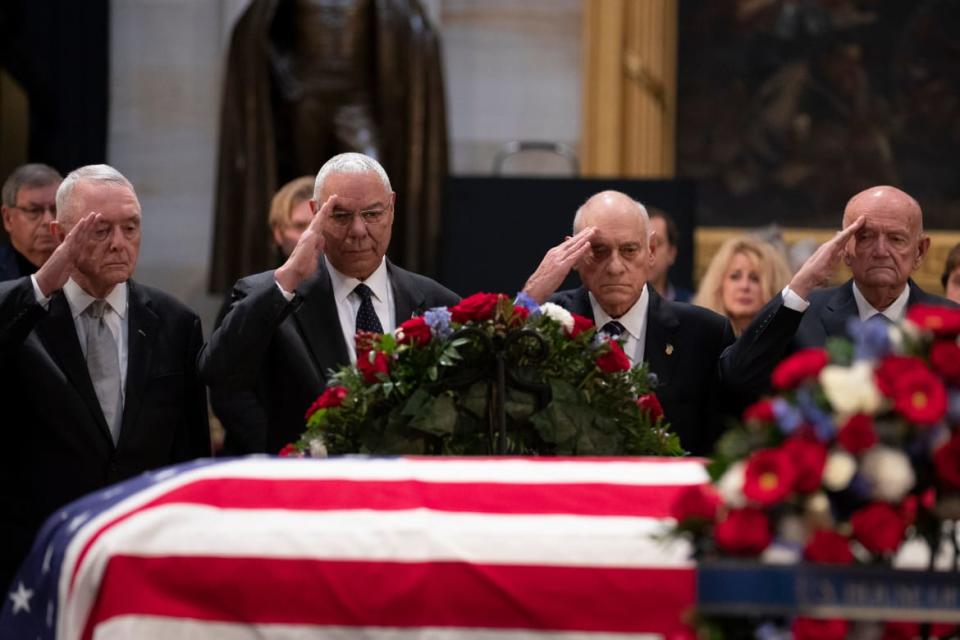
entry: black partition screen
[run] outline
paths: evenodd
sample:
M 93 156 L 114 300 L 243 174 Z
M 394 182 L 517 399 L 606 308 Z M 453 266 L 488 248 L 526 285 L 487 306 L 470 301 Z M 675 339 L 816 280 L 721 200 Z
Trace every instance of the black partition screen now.
M 446 184 L 439 278 L 442 283 L 464 296 L 480 291 L 516 293 L 539 263 L 546 251 L 570 234 L 575 210 L 592 194 L 608 189 L 619 190 L 644 203 L 667 211 L 675 220 L 680 231 L 678 259 L 671 272 L 671 281 L 680 286 L 691 288 L 692 279 L 695 196 L 693 182 L 670 180 L 616 180 L 560 178 L 451 177 Z M 575 273 L 568 278 L 563 288 L 577 286 L 579 282 Z

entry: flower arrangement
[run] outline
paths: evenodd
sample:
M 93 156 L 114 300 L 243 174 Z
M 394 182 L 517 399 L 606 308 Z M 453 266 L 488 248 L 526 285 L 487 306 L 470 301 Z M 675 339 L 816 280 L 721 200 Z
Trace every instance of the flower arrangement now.
M 771 375 L 775 396 L 763 399 L 745 410 L 742 425 L 722 436 L 708 469 L 714 484 L 688 490 L 673 506 L 679 533 L 691 538 L 699 558 L 737 557 L 777 563 L 806 562 L 846 565 L 892 564 L 907 540 L 920 539 L 929 545 L 929 568 L 939 567 L 957 571 L 957 522 L 960 510 L 960 310 L 916 305 L 898 327 L 876 318 L 863 323 L 854 318 L 847 329 L 852 339 L 831 339 L 823 349 L 804 349 L 783 360 Z M 850 631 L 846 620 L 814 620 L 800 617 L 793 622 L 794 638 L 844 638 Z M 913 637 L 920 625 L 889 623 L 884 637 Z M 712 637 L 730 632 L 732 621 L 705 621 Z M 950 627 L 934 627 L 934 634 L 951 634 Z M 952 566 L 947 552 L 952 546 Z
M 540 306 L 522 292 L 514 301 L 504 294 L 477 293 L 450 307 L 435 308 L 402 323 L 393 334 L 357 334 L 357 365 L 342 367 L 306 414 L 306 429 L 299 441 L 286 446 L 280 454 L 318 457 L 346 453 L 480 455 L 498 452 L 523 455 L 682 455 L 677 437 L 669 432 L 652 387 L 656 381 L 643 364 L 632 368 L 619 342 L 600 336 L 591 321 L 549 303 Z M 502 431 L 496 426 L 498 416 L 504 421 Z

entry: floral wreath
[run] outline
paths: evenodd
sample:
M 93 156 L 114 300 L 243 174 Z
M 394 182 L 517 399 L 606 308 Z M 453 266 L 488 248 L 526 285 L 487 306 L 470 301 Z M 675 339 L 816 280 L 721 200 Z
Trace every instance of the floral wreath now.
M 539 305 L 523 292 L 512 301 L 505 294 L 477 293 L 450 307 L 438 307 L 403 322 L 393 334 L 357 333 L 357 363 L 337 370 L 323 393 L 306 412 L 306 429 L 299 440 L 284 447 L 280 455 L 323 457 L 330 454 L 414 454 L 483 455 L 492 453 L 497 435 L 491 425 L 498 410 L 506 420 L 502 452 L 519 455 L 682 455 L 677 437 L 668 430 L 661 407 L 652 389 L 656 381 L 643 364 L 632 367 L 619 342 L 598 333 L 592 321 L 551 303 Z M 495 385 L 497 357 L 505 363 L 505 385 Z

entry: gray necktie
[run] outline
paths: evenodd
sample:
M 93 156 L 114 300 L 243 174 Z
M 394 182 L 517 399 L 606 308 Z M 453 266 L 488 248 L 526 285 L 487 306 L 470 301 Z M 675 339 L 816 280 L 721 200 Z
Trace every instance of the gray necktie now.
M 373 291 L 366 285 L 360 282 L 353 291 L 361 298 L 361 303 L 357 313 L 356 322 L 356 330 L 366 331 L 381 334 L 383 333 L 383 329 L 372 303 L 372 299 Z
M 107 303 L 103 300 L 94 300 L 83 313 L 86 332 L 86 360 L 89 373 L 106 422 L 110 430 L 114 443 L 118 441 L 122 416 L 121 397 L 121 380 L 118 350 L 116 341 L 105 320 L 104 315 Z

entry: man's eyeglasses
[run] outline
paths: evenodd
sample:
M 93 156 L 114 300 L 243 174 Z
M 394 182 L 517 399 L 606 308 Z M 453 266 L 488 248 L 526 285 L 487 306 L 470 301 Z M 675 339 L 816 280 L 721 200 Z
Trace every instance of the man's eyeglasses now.
M 18 205 L 13 205 L 13 208 L 20 210 L 30 221 L 37 221 L 43 216 L 45 212 L 49 211 L 52 217 L 56 217 L 57 210 L 55 204 L 51 204 L 49 205 L 32 205 L 27 207 L 23 207 Z

